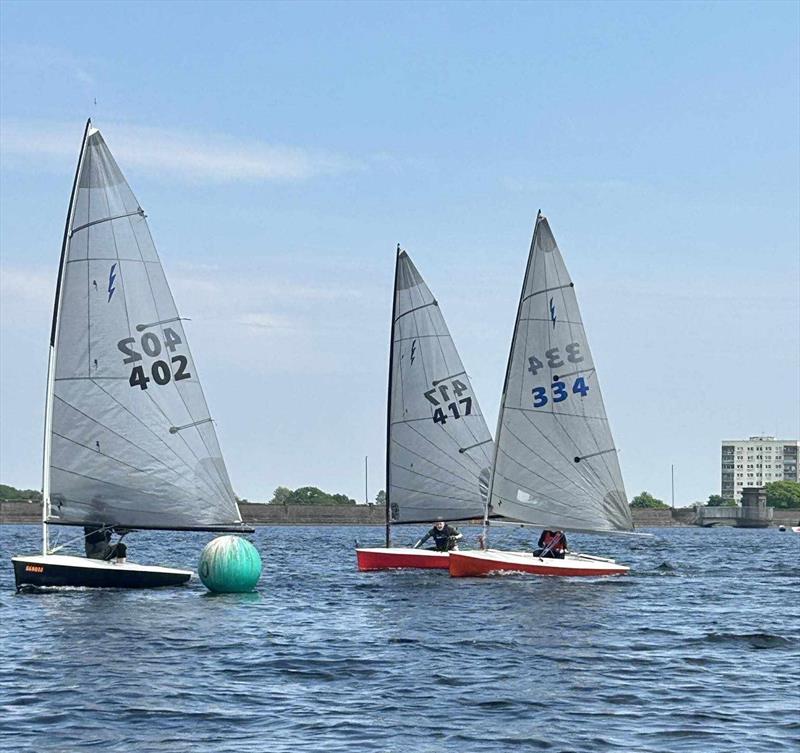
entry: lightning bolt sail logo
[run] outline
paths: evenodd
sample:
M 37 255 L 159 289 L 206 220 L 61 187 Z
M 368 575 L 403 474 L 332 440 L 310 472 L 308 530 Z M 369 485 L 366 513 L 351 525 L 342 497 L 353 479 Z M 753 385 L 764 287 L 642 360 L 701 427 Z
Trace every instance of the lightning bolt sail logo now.
M 108 291 L 108 297 L 107 302 L 111 302 L 110 301 L 115 291 L 115 283 L 116 277 L 115 270 L 117 265 L 115 262 L 111 267 L 109 273 L 107 293 Z
M 415 356 L 415 352 L 417 340 L 415 339 L 412 343 L 410 358 L 410 362 L 412 366 L 413 365 Z
M 554 302 L 552 297 L 550 298 L 549 307 L 551 316 L 551 320 L 553 324 L 553 328 L 555 328 L 556 321 L 557 317 L 556 316 L 556 312 Z

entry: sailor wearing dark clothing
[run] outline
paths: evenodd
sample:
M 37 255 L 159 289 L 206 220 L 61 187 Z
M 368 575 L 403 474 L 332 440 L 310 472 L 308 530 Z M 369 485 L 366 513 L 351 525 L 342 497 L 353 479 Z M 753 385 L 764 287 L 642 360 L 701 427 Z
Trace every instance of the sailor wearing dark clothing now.
M 436 551 L 447 551 L 457 549 L 457 541 L 462 538 L 462 534 L 455 528 L 447 524 L 443 521 L 439 520 L 434 525 L 415 545 L 414 548 L 418 548 L 424 544 L 429 538 L 433 538 Z
M 111 529 L 99 526 L 84 526 L 86 556 L 91 559 L 108 560 L 125 560 L 127 547 L 121 540 L 112 546 L 111 542 Z
M 534 556 L 564 559 L 567 547 L 567 540 L 565 534 L 561 531 L 544 530 L 541 535 L 538 541 L 538 549 L 534 551 Z

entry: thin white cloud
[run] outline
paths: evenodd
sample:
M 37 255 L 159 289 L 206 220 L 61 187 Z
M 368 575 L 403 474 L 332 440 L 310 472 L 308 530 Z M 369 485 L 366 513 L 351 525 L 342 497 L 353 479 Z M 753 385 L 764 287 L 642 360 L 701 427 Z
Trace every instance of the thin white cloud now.
M 199 268 L 172 275 L 169 263 L 166 268 L 177 297 L 192 306 L 207 309 L 235 310 L 241 312 L 259 311 L 261 304 L 266 301 L 288 308 L 308 308 L 316 304 L 333 304 L 345 300 L 357 301 L 364 298 L 365 292 L 353 286 L 345 286 L 332 281 L 330 285 L 313 285 L 271 275 L 267 272 L 246 275 L 233 270 L 224 274 Z
M 251 312 L 243 315 L 237 322 L 249 327 L 254 327 L 260 329 L 274 330 L 277 329 L 292 329 L 297 327 L 289 318 L 268 313 L 260 312 Z
M 196 269 L 191 273 L 170 274 L 171 285 L 180 314 L 187 318 L 187 330 L 196 358 L 211 368 L 236 364 L 254 373 L 302 374 L 320 368 L 321 360 L 328 371 L 348 367 L 340 363 L 341 353 L 350 346 L 352 326 L 345 324 L 363 311 L 359 290 L 342 286 L 318 287 L 266 274 L 246 276 L 235 273 L 223 275 L 213 271 Z M 55 262 L 51 268 L 34 265 L 0 265 L 0 361 L 11 359 L 9 332 L 25 333 L 26 341 L 40 344 L 46 341 L 52 309 L 57 269 Z M 354 305 L 342 306 L 344 299 L 357 299 Z
M 49 77 L 53 74 L 62 79 L 68 79 L 76 82 L 88 89 L 96 86 L 95 78 L 88 70 L 86 61 L 80 59 L 66 50 L 40 44 L 32 44 L 18 43 L 4 46 L 2 52 L 2 67 L 5 73 L 20 75 L 30 78 L 42 75 Z
M 45 338 L 46 323 L 52 311 L 55 288 L 56 268 L 48 270 L 38 266 L 27 267 L 2 265 L 0 269 L 0 344 L 7 329 L 35 334 L 41 333 Z
M 291 146 L 272 144 L 256 140 L 238 141 L 229 136 L 204 134 L 167 128 L 129 124 L 98 123 L 110 147 L 123 168 L 137 168 L 162 174 L 166 172 L 183 179 L 221 182 L 244 181 L 298 181 L 320 176 L 365 169 L 366 163 L 345 156 L 324 151 Z M 0 150 L 6 168 L 15 166 L 15 158 L 38 159 L 45 163 L 71 167 L 77 153 L 81 130 L 79 124 L 57 124 L 7 119 L 0 122 Z

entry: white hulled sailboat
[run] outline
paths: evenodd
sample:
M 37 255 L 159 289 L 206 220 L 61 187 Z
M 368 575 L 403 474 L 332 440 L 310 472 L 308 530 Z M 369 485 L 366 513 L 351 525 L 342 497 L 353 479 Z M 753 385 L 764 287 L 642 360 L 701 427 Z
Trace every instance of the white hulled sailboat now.
M 13 557 L 17 588 L 63 586 L 143 588 L 183 583 L 191 577 L 191 571 L 57 554 L 50 545 L 49 526 L 79 526 L 102 532 L 141 529 L 217 531 L 249 531 L 243 524 L 184 330 L 142 210 L 100 134 L 87 122 L 71 197 L 61 253 L 50 340 L 44 442 L 42 555 Z

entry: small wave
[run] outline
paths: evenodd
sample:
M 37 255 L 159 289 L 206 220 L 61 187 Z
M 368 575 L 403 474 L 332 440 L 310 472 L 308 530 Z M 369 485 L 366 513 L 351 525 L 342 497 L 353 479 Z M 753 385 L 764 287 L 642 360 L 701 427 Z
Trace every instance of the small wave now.
M 678 570 L 678 567 L 664 560 L 663 562 L 656 566 L 649 569 L 637 572 L 637 576 L 642 577 L 678 577 L 681 575 Z
M 499 699 L 495 699 L 493 700 L 488 700 L 480 701 L 474 704 L 477 708 L 488 711 L 493 710 L 504 710 L 511 709 L 516 707 L 516 702 L 511 700 Z
M 643 633 L 647 633 L 659 635 L 675 636 L 680 634 L 678 630 L 668 628 L 660 627 L 647 626 L 643 626 L 638 628 L 638 632 Z
M 724 633 L 712 632 L 699 639 L 702 642 L 717 644 L 746 645 L 755 649 L 764 649 L 787 648 L 793 644 L 793 641 L 783 636 L 763 632 L 745 633 Z
M 634 705 L 642 703 L 642 698 L 637 695 L 629 693 L 612 693 L 614 694 L 601 695 L 600 698 L 603 702 L 619 705 L 631 704 Z

